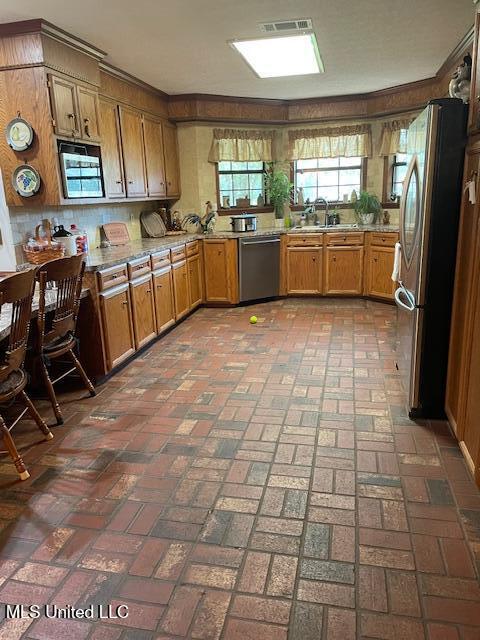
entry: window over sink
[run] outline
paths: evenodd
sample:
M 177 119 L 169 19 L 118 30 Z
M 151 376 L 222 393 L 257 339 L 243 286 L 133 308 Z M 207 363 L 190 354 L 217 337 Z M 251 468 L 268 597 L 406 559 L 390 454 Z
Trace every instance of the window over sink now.
M 298 189 L 302 187 L 304 200 L 312 202 L 321 197 L 327 199 L 329 203 L 341 203 L 349 200 L 353 189 L 357 194 L 364 188 L 365 178 L 365 168 L 366 160 L 361 157 L 337 157 L 335 158 L 325 158 L 298 160 L 293 163 L 293 169 L 295 192 L 298 193 Z

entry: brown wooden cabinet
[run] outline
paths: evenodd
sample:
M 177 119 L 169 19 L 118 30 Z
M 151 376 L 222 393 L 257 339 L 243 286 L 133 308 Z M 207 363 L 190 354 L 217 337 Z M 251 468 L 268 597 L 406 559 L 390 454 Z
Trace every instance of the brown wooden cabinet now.
M 100 142 L 101 136 L 99 110 L 99 101 L 97 91 L 78 85 L 77 92 L 80 122 L 79 126 L 81 138 L 92 142 Z
M 51 104 L 55 133 L 60 136 L 81 138 L 80 119 L 77 91 L 77 85 L 72 81 L 53 75 L 49 75 L 48 81 L 49 83 Z
M 314 294 L 319 295 L 322 291 L 322 259 L 323 251 L 322 247 L 296 246 L 288 246 L 286 249 L 286 290 L 287 294 L 292 294 L 303 295 Z
M 361 295 L 363 291 L 363 256 L 364 250 L 363 246 L 326 246 L 325 263 L 324 292 L 327 295 Z
M 179 156 L 178 151 L 177 129 L 174 125 L 164 122 L 163 125 L 164 152 L 166 183 L 166 193 L 167 197 L 178 197 L 181 191 L 180 186 Z
M 137 349 L 141 348 L 156 336 L 155 302 L 154 297 L 152 275 L 149 273 L 141 277 L 137 278 L 130 283 L 133 321 L 135 340 L 135 345 Z
M 144 116 L 143 122 L 144 132 L 145 158 L 147 179 L 148 191 L 148 196 L 163 198 L 167 195 L 165 174 L 164 157 L 163 130 L 161 122 L 148 116 Z
M 189 311 L 190 306 L 189 303 L 188 275 L 187 268 L 187 260 L 182 260 L 172 265 L 173 285 L 174 290 L 175 312 L 176 320 L 178 320 L 185 316 Z
M 166 266 L 154 272 L 153 276 L 155 299 L 155 304 L 157 327 L 157 333 L 160 334 L 175 323 L 175 312 L 173 286 L 172 271 L 171 266 Z
M 111 101 L 101 98 L 99 102 L 99 108 L 102 136 L 101 153 L 102 151 L 102 161 L 105 195 L 108 198 L 122 198 L 126 196 L 123 168 L 122 150 L 121 143 L 119 118 L 117 104 Z
M 238 273 L 237 240 L 223 239 L 206 239 L 203 241 L 204 247 L 205 301 L 213 303 L 230 304 L 236 304 L 238 301 Z
M 119 109 L 121 134 L 125 175 L 127 196 L 132 197 L 143 197 L 147 196 L 147 189 L 143 135 L 142 117 L 140 112 L 120 105 Z
M 480 338 L 480 294 L 479 290 L 480 276 L 480 213 L 479 204 L 470 204 L 468 196 L 468 191 L 464 191 L 461 209 L 452 315 L 446 395 L 446 412 L 451 426 L 460 442 L 463 451 L 471 469 L 476 474 L 478 483 L 480 483 L 479 467 L 480 463 L 478 412 L 478 400 L 480 396 L 479 342 Z M 471 179 L 475 179 L 477 195 L 480 188 L 480 141 L 467 147 L 464 170 L 464 185 Z
M 383 299 L 392 300 L 396 286 L 391 277 L 393 269 L 394 255 L 394 248 L 386 247 L 368 246 L 366 251 L 365 262 L 365 292 L 367 296 Z
M 201 266 L 201 261 L 200 254 L 198 253 L 187 258 L 188 281 L 189 287 L 189 307 L 191 311 L 202 303 L 203 299 L 203 285 L 202 287 L 203 280 Z
M 130 292 L 128 283 L 125 284 L 102 291 L 99 295 L 100 308 L 105 352 L 107 365 L 107 369 L 110 370 L 119 364 L 135 352 L 135 343 L 131 310 Z

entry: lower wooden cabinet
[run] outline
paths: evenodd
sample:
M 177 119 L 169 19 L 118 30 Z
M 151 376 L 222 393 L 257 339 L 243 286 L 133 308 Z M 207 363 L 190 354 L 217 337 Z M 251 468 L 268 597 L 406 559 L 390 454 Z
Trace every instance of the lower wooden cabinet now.
M 187 263 L 185 259 L 172 265 L 173 283 L 174 292 L 175 312 L 176 319 L 178 320 L 187 314 L 190 310 L 189 297 L 188 280 Z
M 153 283 L 151 274 L 149 273 L 132 281 L 130 284 L 133 322 L 136 348 L 139 349 L 155 337 L 156 333 L 155 303 L 153 289 Z
M 392 300 L 396 286 L 391 277 L 393 269 L 394 257 L 394 248 L 371 246 L 367 248 L 365 259 L 365 295 L 377 298 Z
M 349 246 L 351 247 L 326 246 L 325 264 L 324 293 L 327 295 L 361 295 L 363 291 L 363 255 L 364 251 L 363 246 Z
M 203 280 L 202 276 L 200 255 L 197 253 L 196 255 L 190 256 L 187 259 L 189 294 L 189 309 L 192 310 L 201 304 L 203 300 Z
M 127 283 L 104 291 L 99 294 L 100 309 L 107 368 L 109 371 L 135 352 L 135 343 L 131 307 L 131 301 L 129 285 Z
M 237 304 L 239 299 L 238 286 L 238 271 L 237 240 L 223 239 L 205 239 L 204 242 L 205 298 L 206 302 L 228 304 Z
M 288 246 L 286 249 L 286 289 L 288 294 L 320 294 L 322 291 L 322 261 L 323 249 L 319 247 Z
M 175 314 L 173 288 L 172 270 L 169 266 L 156 271 L 153 275 L 157 329 L 157 333 L 160 334 L 175 323 Z

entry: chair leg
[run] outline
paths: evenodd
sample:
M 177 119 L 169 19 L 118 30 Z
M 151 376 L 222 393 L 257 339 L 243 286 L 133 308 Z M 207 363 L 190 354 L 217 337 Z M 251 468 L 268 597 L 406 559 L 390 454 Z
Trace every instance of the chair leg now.
M 80 376 L 85 386 L 89 392 L 92 397 L 96 395 L 95 389 L 94 389 L 93 385 L 87 375 L 80 362 L 71 349 L 68 353 L 71 358 L 72 362 Z
M 57 425 L 62 425 L 64 422 L 62 414 L 56 396 L 53 385 L 50 379 L 47 367 L 43 359 L 40 359 L 40 371 L 44 381 L 47 391 L 56 419 Z
M 24 403 L 28 409 L 30 415 L 36 423 L 39 428 L 45 436 L 45 440 L 51 440 L 53 437 L 53 435 L 45 421 L 42 418 L 33 404 L 29 397 L 24 390 L 19 393 Z
M 18 473 L 21 480 L 29 479 L 30 475 L 26 468 L 22 458 L 19 454 L 15 444 L 11 435 L 2 417 L 0 415 L 0 434 L 2 435 L 5 446 L 9 453 L 14 463 Z

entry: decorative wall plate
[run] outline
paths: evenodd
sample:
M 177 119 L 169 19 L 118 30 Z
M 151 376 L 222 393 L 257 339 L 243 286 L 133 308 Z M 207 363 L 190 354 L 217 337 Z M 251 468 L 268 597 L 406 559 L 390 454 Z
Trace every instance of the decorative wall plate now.
M 40 188 L 41 180 L 39 173 L 33 166 L 24 164 L 17 167 L 12 176 L 12 184 L 17 193 L 23 197 L 30 197 L 37 193 Z
M 32 144 L 34 137 L 34 132 L 30 124 L 25 120 L 19 117 L 17 117 L 8 123 L 5 133 L 8 144 L 13 150 L 19 152 L 28 149 Z

